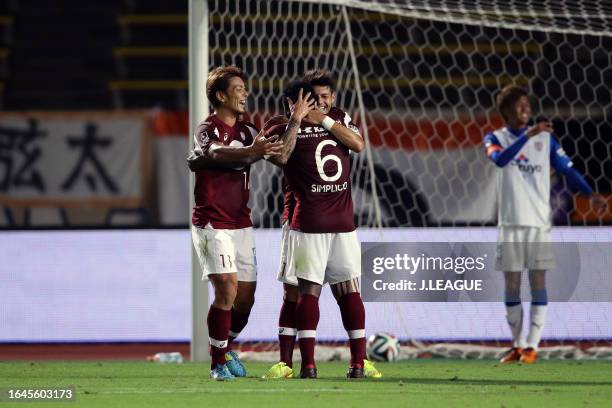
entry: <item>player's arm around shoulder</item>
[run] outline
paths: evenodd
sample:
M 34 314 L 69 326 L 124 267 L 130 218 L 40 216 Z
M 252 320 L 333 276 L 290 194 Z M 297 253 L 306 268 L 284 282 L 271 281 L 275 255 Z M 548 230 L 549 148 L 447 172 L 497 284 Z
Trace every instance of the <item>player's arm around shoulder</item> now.
M 281 153 L 283 145 L 282 141 L 266 139 L 263 130 L 255 136 L 251 145 L 242 147 L 236 146 L 228 146 L 219 141 L 213 142 L 207 152 L 211 160 L 217 163 L 229 163 L 235 165 L 249 165 L 261 159 L 265 156 L 273 156 Z
M 194 138 L 194 148 L 188 158 L 188 165 L 191 171 L 197 171 L 207 169 L 226 169 L 246 166 L 262 158 L 267 155 L 270 156 L 278 155 L 282 148 L 282 143 L 271 139 L 266 140 L 262 131 L 255 136 L 251 145 L 242 147 L 236 146 L 228 146 L 222 143 L 219 137 L 219 130 L 211 122 L 204 122 L 198 126 Z M 255 126 L 251 125 L 252 128 L 256 130 Z
M 333 119 L 333 117 L 326 115 L 319 111 L 315 110 L 311 113 L 310 117 L 318 124 L 319 124 L 334 135 L 337 139 L 353 152 L 358 153 L 362 151 L 365 147 L 365 142 L 356 125 L 352 121 L 349 115 L 342 111 L 336 108 L 333 108 L 335 115 L 341 115 L 343 123 L 341 123 Z

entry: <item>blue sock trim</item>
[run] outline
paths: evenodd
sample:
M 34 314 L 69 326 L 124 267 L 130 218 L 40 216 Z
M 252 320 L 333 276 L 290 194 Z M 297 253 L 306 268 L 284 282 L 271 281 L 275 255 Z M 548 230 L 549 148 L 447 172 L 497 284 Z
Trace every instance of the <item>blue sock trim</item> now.
M 520 290 L 518 291 L 505 291 L 505 302 L 507 306 L 511 306 L 516 305 L 521 303 L 520 294 Z
M 548 303 L 547 294 L 547 290 L 545 289 L 534 289 L 536 290 L 531 290 L 532 302 L 533 305 L 545 305 Z

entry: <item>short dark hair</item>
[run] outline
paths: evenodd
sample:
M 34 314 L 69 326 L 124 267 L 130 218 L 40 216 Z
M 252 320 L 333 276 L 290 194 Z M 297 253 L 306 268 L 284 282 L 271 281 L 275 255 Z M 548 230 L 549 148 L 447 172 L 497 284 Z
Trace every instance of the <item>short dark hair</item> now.
M 335 81 L 332 75 L 328 70 L 322 69 L 313 69 L 305 72 L 303 76 L 304 81 L 308 82 L 313 86 L 328 86 L 331 91 L 335 91 Z
M 239 77 L 246 83 L 247 77 L 244 71 L 235 65 L 230 65 L 228 66 L 222 66 L 214 68 L 209 74 L 206 84 L 206 91 L 207 97 L 211 104 L 216 108 L 221 105 L 221 101 L 217 98 L 216 93 L 220 91 L 225 93 L 228 89 L 230 80 L 234 77 Z
M 285 98 L 289 98 L 294 104 L 298 99 L 300 89 L 303 89 L 303 96 L 310 92 L 313 99 L 314 97 L 314 93 L 313 86 L 305 80 L 293 80 L 287 84 L 283 91 L 283 106 L 286 112 L 289 112 L 289 108 Z
M 505 113 L 507 109 L 512 108 L 521 97 L 529 95 L 527 89 L 523 87 L 516 85 L 506 85 L 500 92 L 497 96 L 496 100 L 497 108 L 504 120 L 509 120 Z

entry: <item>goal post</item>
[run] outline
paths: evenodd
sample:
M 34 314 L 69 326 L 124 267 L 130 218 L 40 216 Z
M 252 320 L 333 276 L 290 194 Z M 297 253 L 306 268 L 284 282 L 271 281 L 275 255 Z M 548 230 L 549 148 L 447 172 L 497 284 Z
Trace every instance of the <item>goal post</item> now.
M 206 116 L 209 109 L 208 102 L 206 98 L 206 82 L 209 66 L 209 46 L 208 42 L 209 20 L 207 0 L 189 0 L 189 133 L 188 141 L 189 151 L 193 148 L 194 141 L 192 136 L 199 122 Z M 191 262 L 192 302 L 192 332 L 190 353 L 192 361 L 197 362 L 206 361 L 210 359 L 208 352 L 208 327 L 204 324 L 209 304 L 208 299 L 208 283 L 201 280 L 202 274 L 197 255 L 193 246 L 190 245 Z M 193 191 L 195 180 L 193 173 L 189 172 L 189 215 L 194 204 L 194 198 Z

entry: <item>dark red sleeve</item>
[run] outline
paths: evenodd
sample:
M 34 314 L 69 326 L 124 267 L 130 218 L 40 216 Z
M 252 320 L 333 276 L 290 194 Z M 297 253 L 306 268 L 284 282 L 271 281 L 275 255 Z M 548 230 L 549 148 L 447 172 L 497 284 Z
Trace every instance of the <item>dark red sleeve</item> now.
M 194 149 L 197 153 L 202 154 L 206 153 L 215 142 L 220 142 L 219 136 L 219 132 L 213 123 L 208 121 L 206 121 L 199 124 L 194 135 Z
M 330 111 L 328 116 L 332 117 L 336 121 L 342 123 L 346 127 L 354 132 L 360 134 L 359 129 L 357 125 L 353 121 L 350 115 L 339 108 L 333 107 Z

